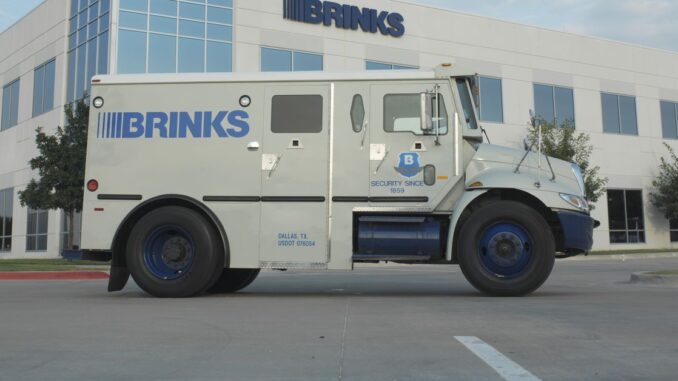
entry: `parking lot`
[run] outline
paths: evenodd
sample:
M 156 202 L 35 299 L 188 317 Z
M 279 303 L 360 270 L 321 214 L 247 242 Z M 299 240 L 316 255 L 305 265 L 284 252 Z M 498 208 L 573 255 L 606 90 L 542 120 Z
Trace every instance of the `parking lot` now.
M 557 262 L 553 276 L 535 295 L 523 298 L 494 298 L 481 296 L 465 281 L 457 266 L 367 266 L 350 273 L 294 272 L 264 272 L 252 286 L 241 293 L 180 300 L 162 300 L 148 297 L 133 284 L 122 293 L 106 294 L 106 281 L 0 282 L 0 380 L 13 380 L 389 380 L 676 380 L 678 373 L 678 287 L 627 283 L 633 271 L 678 268 L 677 259 L 639 259 L 635 260 L 569 260 Z

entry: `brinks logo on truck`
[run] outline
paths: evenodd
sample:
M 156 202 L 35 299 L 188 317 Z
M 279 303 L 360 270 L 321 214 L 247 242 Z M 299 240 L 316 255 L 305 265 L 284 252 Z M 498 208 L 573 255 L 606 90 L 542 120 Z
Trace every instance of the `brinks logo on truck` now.
M 423 169 L 420 164 L 419 154 L 415 153 L 407 152 L 399 155 L 398 163 L 395 169 L 398 173 L 407 178 L 412 178 L 419 174 Z
M 136 112 L 104 112 L 98 114 L 97 137 L 103 139 L 116 139 L 163 138 L 175 139 L 194 138 L 243 138 L 249 134 L 250 126 L 248 122 L 249 114 L 241 109 L 236 111 L 172 112 L 148 112 L 144 113 Z
M 401 14 L 373 9 L 341 4 L 331 1 L 309 0 L 283 0 L 283 15 L 285 19 L 312 24 L 322 24 L 329 27 L 334 23 L 337 28 L 356 30 L 360 28 L 363 32 L 374 33 L 379 32 L 384 35 L 389 35 L 395 37 L 401 37 L 405 34 L 404 18 Z

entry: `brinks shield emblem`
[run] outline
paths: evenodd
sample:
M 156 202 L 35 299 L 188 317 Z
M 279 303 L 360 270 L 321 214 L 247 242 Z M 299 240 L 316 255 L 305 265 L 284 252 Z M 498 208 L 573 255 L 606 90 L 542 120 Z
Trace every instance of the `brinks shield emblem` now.
M 403 176 L 409 178 L 414 177 L 420 173 L 423 169 L 420 164 L 419 155 L 418 153 L 401 153 L 399 156 L 399 160 L 395 170 Z

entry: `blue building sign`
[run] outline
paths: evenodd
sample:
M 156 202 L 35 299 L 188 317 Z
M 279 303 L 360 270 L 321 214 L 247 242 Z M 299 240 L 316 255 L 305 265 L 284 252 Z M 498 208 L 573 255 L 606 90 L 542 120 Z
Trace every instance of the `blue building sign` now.
M 373 9 L 341 4 L 332 1 L 310 0 L 283 0 L 283 14 L 285 19 L 312 24 L 322 24 L 329 27 L 333 24 L 338 28 L 356 30 L 360 29 L 368 33 L 375 33 L 379 32 L 384 35 L 389 35 L 395 37 L 401 37 L 405 34 L 404 18 L 401 14 Z

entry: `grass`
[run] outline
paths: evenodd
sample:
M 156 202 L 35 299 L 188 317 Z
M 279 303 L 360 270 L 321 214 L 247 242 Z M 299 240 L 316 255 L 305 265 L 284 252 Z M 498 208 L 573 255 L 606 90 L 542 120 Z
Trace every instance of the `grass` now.
M 674 249 L 649 249 L 645 250 L 622 250 L 600 251 L 594 251 L 589 254 L 592 255 L 618 255 L 625 254 L 623 255 L 644 254 L 667 253 L 673 253 L 678 251 Z
M 19 259 L 17 260 L 0 260 L 0 272 L 37 271 L 63 271 L 82 270 L 84 266 L 99 266 L 103 269 L 107 267 L 107 263 L 101 262 L 76 260 L 72 261 L 63 259 Z
M 650 274 L 655 275 L 678 275 L 678 270 L 669 270 L 667 271 L 661 271 L 653 272 Z

